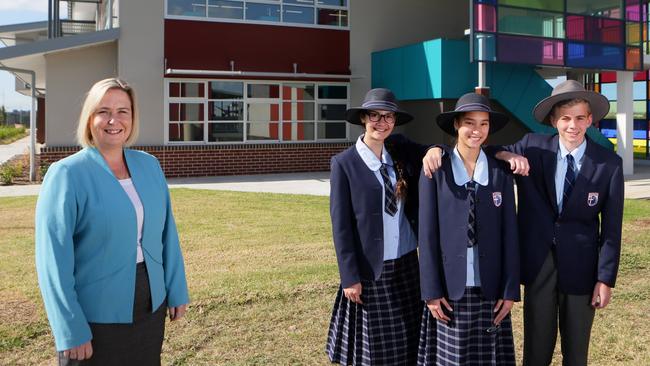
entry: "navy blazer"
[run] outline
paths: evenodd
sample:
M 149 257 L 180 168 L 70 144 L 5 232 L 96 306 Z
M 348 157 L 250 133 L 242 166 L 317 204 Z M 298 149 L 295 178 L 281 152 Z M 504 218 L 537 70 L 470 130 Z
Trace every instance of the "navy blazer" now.
M 463 296 L 466 286 L 467 264 L 466 260 L 468 239 L 467 231 L 469 208 L 468 192 L 464 186 L 459 186 L 455 183 L 449 153 L 443 159 L 441 168 L 435 172 L 431 180 L 421 173 L 419 184 L 419 205 L 420 277 L 422 300 L 427 300 L 445 297 L 452 300 L 458 300 Z M 519 252 L 515 205 L 512 176 L 492 158 L 488 157 L 489 182 L 487 186 L 479 186 L 476 198 L 476 224 L 479 266 L 482 295 L 489 300 L 504 299 L 518 301 L 520 297 L 519 276 Z
M 551 248 L 555 248 L 557 260 L 558 287 L 563 293 L 581 295 L 591 294 L 597 280 L 614 288 L 620 259 L 622 222 L 624 199 L 624 184 L 621 159 L 615 153 L 600 146 L 588 138 L 583 162 L 571 194 L 560 214 L 557 206 L 555 180 L 559 135 L 527 134 L 518 142 L 505 148 L 510 151 L 525 156 L 530 164 L 529 176 L 516 176 L 518 191 L 518 216 L 522 262 L 522 284 L 529 284 L 534 281 Z
M 341 281 L 341 287 L 345 288 L 364 280 L 377 280 L 383 271 L 383 204 L 382 200 L 383 188 L 372 171 L 367 166 L 353 146 L 331 158 L 330 193 L 330 210 L 334 243 Z M 385 142 L 386 150 L 390 153 L 395 165 L 402 164 L 408 191 L 404 209 L 413 231 L 417 235 L 418 178 L 427 147 L 413 142 L 401 135 L 390 135 Z

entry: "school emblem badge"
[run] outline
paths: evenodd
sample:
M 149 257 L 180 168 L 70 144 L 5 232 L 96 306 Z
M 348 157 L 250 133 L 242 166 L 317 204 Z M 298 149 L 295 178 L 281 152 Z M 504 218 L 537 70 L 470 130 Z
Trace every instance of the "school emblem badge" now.
M 597 192 L 592 192 L 588 193 L 588 198 L 587 200 L 588 206 L 592 207 L 596 205 L 598 203 L 599 193 Z
M 493 202 L 496 207 L 500 207 L 502 203 L 502 196 L 501 192 L 492 192 Z

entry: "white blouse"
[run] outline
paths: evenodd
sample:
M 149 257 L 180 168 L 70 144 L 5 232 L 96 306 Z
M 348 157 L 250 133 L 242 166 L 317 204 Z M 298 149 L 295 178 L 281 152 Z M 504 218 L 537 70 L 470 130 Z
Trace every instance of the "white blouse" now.
M 144 261 L 143 253 L 141 244 L 142 242 L 143 220 L 144 213 L 143 206 L 131 178 L 119 180 L 120 184 L 127 194 L 133 205 L 136 213 L 138 234 L 137 239 L 137 250 L 136 263 L 140 263 Z

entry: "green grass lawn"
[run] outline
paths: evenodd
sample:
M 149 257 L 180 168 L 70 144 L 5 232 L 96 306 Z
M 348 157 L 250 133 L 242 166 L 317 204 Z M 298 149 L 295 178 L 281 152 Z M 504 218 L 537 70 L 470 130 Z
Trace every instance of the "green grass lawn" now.
M 338 276 L 330 229 L 327 198 L 310 196 L 204 191 L 179 189 L 171 191 L 185 258 L 192 303 L 186 318 L 167 326 L 163 354 L 163 364 L 189 365 L 327 365 L 328 361 L 323 351 L 332 304 L 338 285 Z M 35 197 L 0 198 L 0 364 L 15 365 L 55 364 L 53 343 L 38 290 L 34 267 L 33 216 Z M 592 338 L 591 365 L 650 365 L 650 268 L 650 201 L 626 201 L 623 254 L 618 284 L 611 307 L 597 313 Z M 513 318 L 518 356 L 521 357 L 521 303 L 515 306 Z M 554 364 L 560 364 L 557 356 Z
M 11 126 L 0 125 L 0 144 L 8 144 L 21 138 L 27 136 L 27 131 L 24 127 L 16 128 L 13 125 Z

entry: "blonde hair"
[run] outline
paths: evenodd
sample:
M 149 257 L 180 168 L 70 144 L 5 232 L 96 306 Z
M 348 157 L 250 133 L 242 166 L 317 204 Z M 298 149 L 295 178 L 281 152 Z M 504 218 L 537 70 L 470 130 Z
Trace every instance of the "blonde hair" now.
M 96 146 L 93 140 L 90 127 L 91 120 L 99 104 L 108 91 L 114 89 L 124 91 L 129 97 L 131 103 L 132 125 L 130 134 L 124 145 L 129 146 L 137 139 L 139 132 L 139 122 L 138 111 L 135 92 L 125 81 L 118 78 L 108 78 L 95 83 L 88 92 L 85 99 L 78 122 L 77 133 L 77 141 L 83 147 L 87 147 Z

